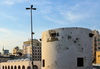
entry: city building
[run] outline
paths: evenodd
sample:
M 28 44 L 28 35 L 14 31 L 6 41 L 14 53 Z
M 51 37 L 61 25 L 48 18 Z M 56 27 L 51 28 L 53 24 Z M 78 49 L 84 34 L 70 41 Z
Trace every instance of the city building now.
M 23 54 L 23 50 L 21 48 L 20 50 L 18 46 L 16 46 L 13 50 L 13 55 L 17 56 L 21 55 L 20 56 Z
M 17 58 L 13 55 L 4 56 L 6 55 L 2 56 L 0 56 L 0 63 L 3 62 L 8 62 L 6 61 L 11 60 Z
M 97 51 L 100 51 L 100 35 L 99 33 L 97 40 Z
M 96 63 L 99 58 L 97 58 L 98 53 L 100 50 L 100 35 L 98 31 L 96 30 L 94 30 L 93 33 L 94 34 L 92 44 L 92 53 L 93 63 Z
M 6 56 L 0 56 L 0 64 L 1 62 L 5 62 L 11 59 L 10 58 L 9 56 L 4 57 Z
M 2 51 L 2 55 L 9 55 L 9 50 L 3 48 Z
M 1 53 L 0 51 L 0 55 L 1 57 Z
M 32 52 L 32 47 L 30 41 L 31 43 L 30 39 L 29 41 L 25 41 L 23 44 L 23 55 L 19 57 L 17 56 L 19 52 L 22 52 L 21 48 L 20 50 L 18 46 L 16 46 L 13 50 L 13 55 L 15 55 L 12 59 L 10 56 L 8 57 L 3 57 L 5 56 L 0 57 L 0 63 L 1 61 L 0 65 L 0 69 L 32 69 L 32 64 L 31 60 Z M 41 58 L 41 44 L 38 40 L 34 39 L 33 42 L 34 46 L 33 47 L 33 54 L 34 62 L 33 60 L 34 68 L 35 69 L 41 69 L 41 60 L 40 62 Z M 27 55 L 27 57 L 23 56 L 26 55 Z M 4 52 L 4 49 L 3 50 Z
M 35 61 L 41 60 L 41 42 L 36 39 L 33 39 L 33 60 L 37 60 Z M 32 51 L 31 40 L 23 42 L 23 53 L 25 56 L 26 54 L 28 58 L 31 58 L 32 56 Z

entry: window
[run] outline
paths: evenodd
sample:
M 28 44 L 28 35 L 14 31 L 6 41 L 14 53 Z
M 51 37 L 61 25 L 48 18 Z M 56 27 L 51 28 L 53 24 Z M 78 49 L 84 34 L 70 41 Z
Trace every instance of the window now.
M 42 64 L 44 68 L 45 66 L 45 61 L 44 58 L 42 62 L 44 63 Z
M 27 69 L 31 69 L 30 65 L 29 67 L 28 65 Z
M 100 55 L 97 56 L 100 57 Z
M 100 45 L 100 43 L 97 44 Z
M 100 50 L 100 47 L 97 48 Z
M 22 66 L 22 69 L 25 69 L 25 66 Z
M 34 57 L 37 58 L 37 56 Z
M 7 69 L 7 66 L 5 66 L 5 69 Z
M 100 39 L 97 40 L 100 41 Z
M 18 68 L 19 69 L 21 69 L 19 65 Z
M 39 43 L 37 43 L 37 46 L 39 46 Z
M 38 69 L 37 65 L 35 65 L 34 64 L 33 69 Z
M 4 66 L 1 68 L 4 69 Z
M 15 67 L 14 65 L 14 69 L 17 69 L 16 65 Z
M 77 67 L 83 67 L 84 65 L 84 63 L 83 58 L 77 58 Z
M 59 33 L 57 33 L 57 36 L 59 36 Z
M 13 69 L 13 66 L 11 66 L 11 69 Z
M 37 55 L 37 53 L 34 54 Z

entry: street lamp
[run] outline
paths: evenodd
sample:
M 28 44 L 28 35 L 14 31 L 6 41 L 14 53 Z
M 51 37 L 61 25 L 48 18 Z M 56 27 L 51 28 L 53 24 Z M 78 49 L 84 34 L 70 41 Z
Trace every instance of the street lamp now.
M 34 67 L 33 60 L 34 60 L 33 57 L 33 34 L 34 34 L 33 30 L 32 17 L 32 10 L 36 10 L 36 9 L 35 7 L 34 9 L 32 4 L 30 8 L 26 8 L 26 10 L 30 10 L 31 16 L 31 40 L 32 52 L 32 69 L 34 68 L 33 65 Z

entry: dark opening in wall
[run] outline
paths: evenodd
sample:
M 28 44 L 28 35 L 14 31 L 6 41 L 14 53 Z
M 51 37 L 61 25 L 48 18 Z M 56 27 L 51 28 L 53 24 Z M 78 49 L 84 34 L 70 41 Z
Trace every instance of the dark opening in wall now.
M 93 37 L 95 35 L 93 33 L 89 33 L 89 37 Z
M 19 67 L 18 65 L 18 69 L 21 69 L 20 65 Z
M 59 33 L 56 33 L 57 36 L 59 36 Z
M 23 64 L 22 69 L 25 69 L 25 66 Z
M 7 69 L 7 66 L 5 66 L 5 69 Z
M 27 69 L 31 69 L 30 65 L 29 67 L 28 65 Z
M 13 69 L 13 66 L 11 66 L 11 69 Z
M 84 66 L 84 62 L 83 58 L 77 58 L 77 67 L 83 67 Z
M 17 69 L 16 65 L 15 67 L 14 65 L 14 69 Z
M 56 33 L 51 33 L 50 35 L 51 37 L 55 37 L 56 35 Z
M 33 66 L 34 69 L 38 69 L 38 66 L 36 65 Z
M 4 69 L 4 66 L 1 68 Z
M 43 67 L 45 67 L 45 60 L 43 59 L 42 63 L 43 61 Z

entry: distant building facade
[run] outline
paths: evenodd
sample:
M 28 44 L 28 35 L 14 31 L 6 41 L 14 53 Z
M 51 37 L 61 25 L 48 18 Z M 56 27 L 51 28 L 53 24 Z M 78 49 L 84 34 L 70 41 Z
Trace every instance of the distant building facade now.
M 2 56 L 0 56 L 0 63 L 3 62 L 7 62 L 9 60 L 15 59 L 15 56 L 13 55 L 4 56 L 6 55 Z
M 100 51 L 100 35 L 98 31 L 96 30 L 94 30 L 93 33 L 94 34 L 93 39 L 92 46 L 92 50 L 93 52 L 92 53 L 93 57 L 92 55 L 93 59 L 93 63 L 96 63 L 98 59 L 97 56 L 98 55 L 97 51 Z
M 99 34 L 97 42 L 97 51 L 100 51 L 100 34 Z
M 18 55 L 22 55 L 23 54 L 23 50 L 21 49 L 18 48 L 20 47 L 16 46 L 13 50 L 13 55 L 18 56 Z
M 11 57 L 6 56 L 8 57 L 0 56 L 0 62 L 5 62 L 11 59 L 9 58 Z
M 41 42 L 36 39 L 33 39 L 33 59 L 37 61 L 40 60 L 41 60 Z M 26 40 L 23 44 L 23 53 L 25 56 L 26 54 L 28 58 L 31 58 L 32 54 L 32 51 L 31 40 L 27 41 Z
M 99 33 L 96 43 L 97 47 L 96 50 L 97 48 L 96 53 L 96 64 L 100 64 L 100 34 Z
M 9 54 L 9 50 L 3 48 L 2 51 L 2 55 L 8 55 Z
M 0 55 L 1 57 L 1 53 L 0 51 Z

